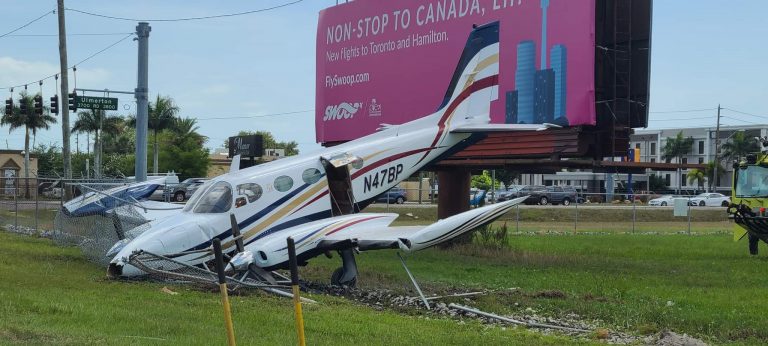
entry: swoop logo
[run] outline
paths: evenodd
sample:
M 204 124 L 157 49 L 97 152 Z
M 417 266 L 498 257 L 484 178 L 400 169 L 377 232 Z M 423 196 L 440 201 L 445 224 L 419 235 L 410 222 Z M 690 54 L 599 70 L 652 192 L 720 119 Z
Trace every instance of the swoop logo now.
M 326 107 L 324 116 L 323 121 L 347 119 L 352 118 L 363 106 L 363 102 L 351 103 L 343 102 L 337 105 L 333 105 Z

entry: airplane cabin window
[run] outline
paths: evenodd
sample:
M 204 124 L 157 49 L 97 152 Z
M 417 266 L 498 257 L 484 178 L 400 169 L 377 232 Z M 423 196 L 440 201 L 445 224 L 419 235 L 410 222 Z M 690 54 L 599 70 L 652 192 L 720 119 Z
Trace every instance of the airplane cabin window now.
M 281 192 L 285 192 L 291 189 L 293 185 L 293 180 L 291 177 L 287 176 L 283 175 L 285 176 L 280 176 L 275 179 L 274 183 L 274 187 L 277 191 Z
M 355 169 L 359 169 L 363 167 L 363 163 L 364 163 L 362 158 L 357 158 L 356 160 L 352 161 L 351 166 Z
M 208 189 L 194 208 L 194 213 L 223 213 L 228 211 L 232 206 L 232 190 L 229 184 L 225 182 L 217 182 Z
M 323 174 L 318 169 L 314 168 L 309 168 L 304 171 L 302 175 L 302 179 L 305 183 L 309 184 L 313 184 L 320 180 L 322 178 Z
M 263 191 L 262 187 L 258 184 L 254 183 L 246 183 L 244 184 L 237 185 L 237 194 L 245 196 L 248 198 L 248 202 L 251 203 L 259 199 L 262 195 Z

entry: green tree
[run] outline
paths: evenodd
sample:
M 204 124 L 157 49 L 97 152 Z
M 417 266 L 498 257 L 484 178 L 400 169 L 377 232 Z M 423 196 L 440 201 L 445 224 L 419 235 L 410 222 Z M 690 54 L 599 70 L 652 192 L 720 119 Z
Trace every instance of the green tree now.
M 263 138 L 263 143 L 264 149 L 284 149 L 286 157 L 287 156 L 299 155 L 298 143 L 294 141 L 277 141 L 271 133 L 267 131 L 240 131 L 236 136 L 257 135 L 261 135 Z M 224 147 L 228 149 L 228 140 L 224 140 Z
M 656 174 L 651 174 L 649 177 L 649 189 L 653 191 L 661 191 L 666 189 L 666 182 L 664 178 L 660 176 L 654 175 Z
M 491 175 L 489 171 L 485 170 L 479 175 L 473 175 L 471 178 L 471 186 L 479 189 L 489 191 L 498 189 L 500 183 L 497 179 L 494 186 L 492 186 L 493 180 Z
M 30 163 L 30 134 L 35 137 L 38 129 L 49 129 L 51 124 L 56 123 L 56 118 L 50 115 L 48 107 L 44 107 L 43 114 L 39 115 L 34 112 L 34 98 L 28 94 L 24 90 L 20 94 L 19 105 L 23 103 L 26 107 L 26 114 L 22 113 L 20 106 L 14 106 L 11 114 L 4 114 L 0 119 L 0 125 L 5 125 L 9 126 L 9 133 L 20 128 L 25 128 L 24 169 L 24 177 L 29 179 L 30 175 L 29 169 Z M 29 196 L 29 185 L 27 184 L 27 196 Z
M 505 169 L 497 169 L 495 174 L 498 181 L 503 183 L 507 187 L 513 184 L 514 180 L 520 178 L 521 173 L 517 171 L 512 171 Z
M 750 153 L 758 152 L 760 149 L 758 141 L 751 137 L 747 136 L 745 131 L 740 131 L 733 134 L 727 142 L 722 145 L 721 149 L 723 158 L 730 162 Z
M 42 176 L 53 177 L 63 170 L 63 163 L 62 159 L 61 148 L 55 145 L 38 144 L 34 146 L 32 152 L 36 157 L 38 161 L 38 176 Z
M 207 137 L 202 135 L 198 132 L 199 128 L 196 124 L 197 120 L 193 118 L 185 117 L 183 118 L 179 117 L 174 119 L 174 121 L 170 129 L 182 139 L 190 138 L 202 145 L 207 141 Z
M 706 176 L 706 174 L 705 170 L 695 169 L 691 169 L 687 174 L 687 179 L 690 185 L 691 184 L 697 183 L 698 187 L 703 187 Z
M 203 177 L 207 176 L 208 168 L 210 166 L 209 151 L 192 138 L 180 138 L 175 139 L 170 137 L 177 137 L 172 132 L 166 131 L 159 134 L 160 140 L 164 143 L 169 143 L 169 145 L 163 145 L 160 149 L 159 155 L 160 159 L 160 170 L 164 172 L 175 171 L 181 180 L 193 177 Z
M 149 111 L 148 128 L 153 131 L 153 171 L 156 175 L 159 171 L 158 158 L 159 153 L 158 146 L 158 133 L 172 126 L 180 109 L 174 102 L 172 98 L 168 97 L 163 97 L 158 94 L 155 102 L 149 102 Z
M 662 149 L 662 157 L 666 162 L 670 162 L 673 158 L 677 158 L 677 163 L 682 163 L 683 156 L 690 153 L 693 146 L 694 140 L 692 137 L 684 138 L 681 130 L 675 137 L 668 137 L 664 146 Z M 678 173 L 679 181 L 682 181 L 682 172 L 679 168 L 677 172 Z M 678 194 L 679 192 L 679 186 L 678 188 Z
M 722 177 L 726 171 L 724 167 L 719 163 L 716 164 L 714 161 L 709 161 L 706 165 L 704 172 L 706 176 L 708 183 L 708 190 L 712 190 L 716 182 L 714 181 L 715 170 L 717 170 L 717 176 Z
M 101 158 L 103 154 L 101 138 L 103 134 L 107 134 L 114 135 L 122 131 L 122 119 L 118 116 L 108 116 L 104 110 L 87 110 L 78 113 L 78 119 L 75 123 L 72 129 L 73 132 L 90 133 L 94 133 L 94 171 L 96 179 L 102 177 L 102 169 Z

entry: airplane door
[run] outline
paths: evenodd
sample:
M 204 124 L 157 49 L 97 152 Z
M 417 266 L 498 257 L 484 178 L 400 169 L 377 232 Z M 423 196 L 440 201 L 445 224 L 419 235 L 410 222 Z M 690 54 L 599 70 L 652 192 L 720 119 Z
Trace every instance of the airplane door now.
M 320 159 L 325 170 L 328 181 L 330 200 L 331 198 L 331 208 L 333 216 L 345 215 L 359 212 L 360 208 L 354 198 L 349 170 L 349 163 L 353 162 L 355 158 L 345 153 L 342 157 L 322 158 Z

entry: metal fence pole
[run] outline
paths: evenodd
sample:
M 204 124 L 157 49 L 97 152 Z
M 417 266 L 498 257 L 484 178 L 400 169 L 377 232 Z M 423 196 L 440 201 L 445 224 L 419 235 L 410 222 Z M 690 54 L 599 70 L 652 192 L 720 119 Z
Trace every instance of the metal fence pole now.
M 520 212 L 519 208 L 520 206 L 518 203 L 516 206 L 516 232 L 520 233 L 519 232 L 519 226 Z
M 19 204 L 18 197 L 18 190 L 19 180 L 17 177 L 13 192 L 14 196 L 14 206 L 15 210 L 14 215 L 14 226 L 17 231 L 18 231 L 18 202 Z
M 35 221 L 35 232 L 39 232 L 38 216 L 39 212 L 39 191 L 38 187 L 40 182 L 36 182 L 35 187 L 34 194 L 35 192 L 35 217 L 34 215 Z
M 688 235 L 692 234 L 691 233 L 691 207 L 690 198 L 687 204 L 688 204 Z
M 578 232 L 577 231 L 578 215 L 578 206 L 579 202 L 578 199 L 579 199 L 577 194 L 575 206 L 574 230 L 574 233 Z
M 634 234 L 636 230 L 636 202 L 634 196 L 632 196 L 630 195 L 632 199 L 632 208 L 633 212 L 632 225 L 632 233 Z

